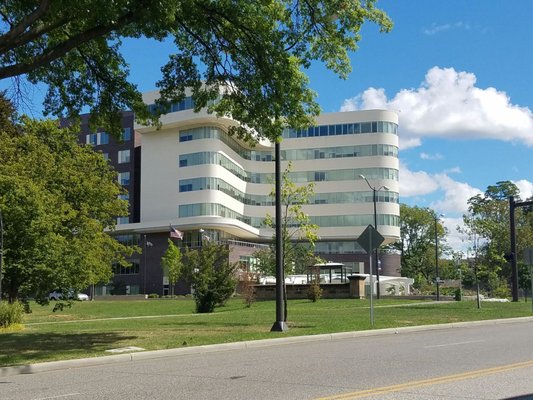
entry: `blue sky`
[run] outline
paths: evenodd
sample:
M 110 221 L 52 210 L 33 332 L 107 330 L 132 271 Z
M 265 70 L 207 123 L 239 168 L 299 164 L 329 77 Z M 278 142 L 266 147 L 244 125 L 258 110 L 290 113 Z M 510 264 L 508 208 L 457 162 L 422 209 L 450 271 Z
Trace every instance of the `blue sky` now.
M 324 112 L 370 108 L 388 108 L 399 112 L 400 122 L 401 202 L 432 208 L 445 215 L 445 223 L 452 234 L 466 209 L 466 200 L 500 180 L 511 180 L 519 185 L 523 199 L 533 195 L 533 101 L 532 95 L 533 65 L 533 0 L 505 0 L 380 0 L 377 5 L 388 13 L 394 21 L 394 29 L 388 34 L 379 33 L 375 26 L 368 24 L 363 28 L 360 49 L 351 55 L 353 71 L 347 80 L 341 80 L 318 63 L 309 69 L 310 85 L 318 94 L 318 100 Z M 171 45 L 144 41 L 127 41 L 123 48 L 131 68 L 131 80 L 143 91 L 153 90 Z M 37 88 L 32 95 L 36 101 L 34 112 L 38 115 L 42 90 Z M 462 247 L 459 239 L 451 234 L 449 241 L 454 247 Z

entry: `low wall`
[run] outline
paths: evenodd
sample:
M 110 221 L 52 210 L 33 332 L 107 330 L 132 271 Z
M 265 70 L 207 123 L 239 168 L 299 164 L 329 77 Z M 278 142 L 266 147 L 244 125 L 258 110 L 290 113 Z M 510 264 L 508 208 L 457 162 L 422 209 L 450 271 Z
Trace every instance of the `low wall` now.
M 323 291 L 322 294 L 322 298 L 362 298 L 357 294 L 351 292 L 350 287 L 350 283 L 336 284 L 321 284 L 320 286 Z M 307 295 L 310 285 L 311 284 L 299 284 L 295 285 L 291 284 L 286 284 L 287 296 L 288 299 L 307 299 Z M 276 285 L 254 285 L 254 291 L 257 300 L 274 300 L 276 295 Z

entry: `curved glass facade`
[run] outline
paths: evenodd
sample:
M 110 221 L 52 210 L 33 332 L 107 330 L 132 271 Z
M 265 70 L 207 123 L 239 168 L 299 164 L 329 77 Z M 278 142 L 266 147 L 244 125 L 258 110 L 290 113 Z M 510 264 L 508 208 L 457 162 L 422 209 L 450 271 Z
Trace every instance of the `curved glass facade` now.
M 256 228 L 264 227 L 264 218 L 250 217 L 238 213 L 219 203 L 197 203 L 193 204 L 180 205 L 178 209 L 178 217 L 181 218 L 203 216 L 214 216 L 239 220 L 247 224 Z M 374 214 L 359 214 L 357 215 L 314 216 L 310 216 L 310 223 L 316 224 L 320 227 L 338 227 L 361 226 L 366 226 L 374 223 Z M 377 221 L 378 225 L 399 226 L 399 216 L 387 214 L 377 214 Z
M 201 178 L 184 179 L 179 181 L 179 190 L 181 193 L 186 192 L 206 190 L 218 190 L 247 205 L 260 206 L 270 206 L 274 205 L 274 201 L 271 195 L 257 195 L 247 194 L 237 189 L 222 179 L 211 177 L 203 177 Z M 364 191 L 362 192 L 345 192 L 323 193 L 317 193 L 309 199 L 309 204 L 340 204 L 369 203 L 373 202 L 373 191 Z M 399 194 L 396 192 L 382 190 L 377 193 L 376 201 L 381 202 L 385 202 L 399 204 Z

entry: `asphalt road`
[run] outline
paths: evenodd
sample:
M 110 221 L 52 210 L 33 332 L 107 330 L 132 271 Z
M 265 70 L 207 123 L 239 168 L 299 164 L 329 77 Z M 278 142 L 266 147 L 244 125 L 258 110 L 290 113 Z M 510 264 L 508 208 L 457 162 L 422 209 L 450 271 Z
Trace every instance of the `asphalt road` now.
M 292 343 L 182 355 L 110 363 L 20 375 L 0 376 L 0 400 L 86 399 L 282 399 L 388 399 L 430 400 L 457 399 L 533 399 L 533 319 L 519 321 L 432 330 L 405 331 L 362 337 Z

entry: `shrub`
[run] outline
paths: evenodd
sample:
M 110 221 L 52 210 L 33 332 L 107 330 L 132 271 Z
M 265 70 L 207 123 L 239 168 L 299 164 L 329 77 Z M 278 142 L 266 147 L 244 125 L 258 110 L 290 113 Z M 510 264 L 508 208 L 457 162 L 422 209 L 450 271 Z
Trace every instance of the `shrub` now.
M 0 328 L 6 328 L 12 325 L 17 324 L 21 324 L 23 321 L 24 310 L 24 306 L 20 302 L 10 303 L 4 301 L 0 301 Z
M 187 263 L 185 269 L 187 278 L 191 284 L 196 305 L 196 311 L 199 313 L 208 313 L 213 312 L 216 306 L 223 306 L 233 294 L 237 285 L 236 272 L 237 264 L 231 264 L 229 261 L 229 248 L 224 245 L 220 245 L 206 242 L 200 250 L 186 250 Z
M 156 293 L 150 293 L 149 295 L 148 293 L 148 298 L 159 298 L 159 295 Z
M 245 272 L 244 275 L 242 296 L 244 304 L 249 308 L 256 300 L 255 288 L 254 286 L 255 282 L 252 275 L 248 272 Z
M 321 298 L 322 296 L 323 291 L 321 287 L 320 288 L 320 284 L 316 279 L 308 288 L 307 294 L 307 298 L 313 302 L 315 302 Z

